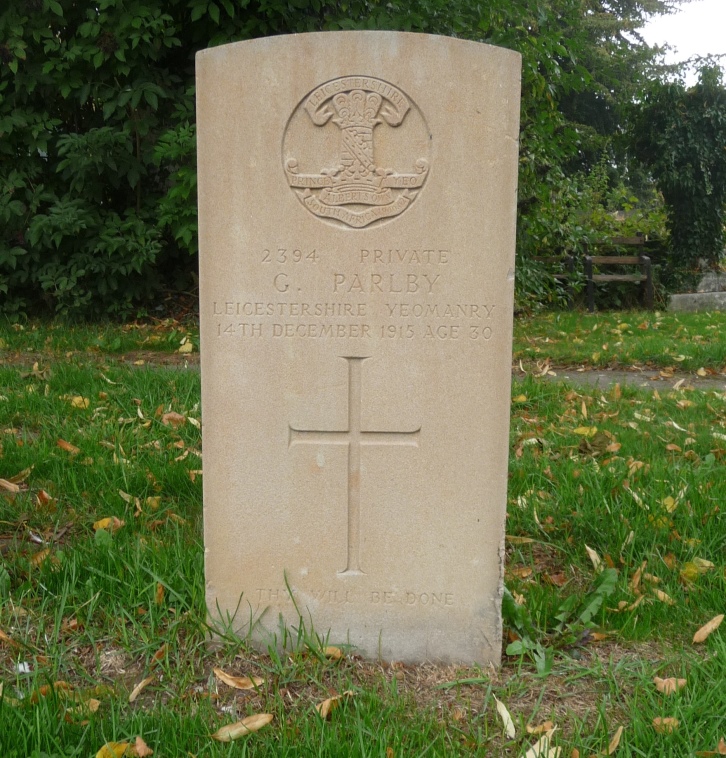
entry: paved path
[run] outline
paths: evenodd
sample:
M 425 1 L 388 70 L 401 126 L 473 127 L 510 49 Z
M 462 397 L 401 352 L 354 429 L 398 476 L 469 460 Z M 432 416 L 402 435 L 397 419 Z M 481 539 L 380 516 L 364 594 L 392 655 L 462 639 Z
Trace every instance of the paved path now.
M 578 369 L 552 367 L 553 374 L 540 377 L 544 380 L 564 382 L 605 389 L 612 387 L 616 384 L 629 385 L 660 391 L 686 387 L 703 390 L 726 391 L 726 374 L 718 374 L 700 377 L 695 374 L 683 372 L 663 375 L 659 369 L 626 370 L 622 369 L 605 370 L 589 369 L 584 370 Z M 517 367 L 513 372 L 514 379 L 521 379 L 526 375 Z

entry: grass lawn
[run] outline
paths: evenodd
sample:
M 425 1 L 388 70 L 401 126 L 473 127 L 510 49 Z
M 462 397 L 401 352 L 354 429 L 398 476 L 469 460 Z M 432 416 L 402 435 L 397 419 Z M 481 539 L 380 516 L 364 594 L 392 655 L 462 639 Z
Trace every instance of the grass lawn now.
M 195 329 L 168 322 L 153 326 L 68 328 L 35 324 L 0 329 L 0 542 L 0 753 L 4 758 L 136 755 L 177 756 L 528 756 L 716 756 L 726 732 L 726 624 L 694 644 L 694 633 L 726 609 L 726 392 L 693 390 L 580 389 L 530 376 L 513 389 L 505 613 L 507 654 L 500 670 L 363 662 L 352 651 L 332 649 L 303 627 L 292 630 L 287 651 L 259 654 L 229 633 L 210 646 L 204 604 L 201 492 L 202 469 L 198 371 L 153 365 L 150 351 L 197 348 Z M 722 320 L 634 314 L 593 317 L 564 314 L 517 323 L 520 359 L 578 366 L 593 344 L 592 327 L 611 342 L 620 334 L 619 354 L 645 355 L 650 326 L 675 357 L 652 365 L 723 370 Z M 263 728 L 226 743 L 212 737 L 218 730 L 260 713 L 273 717 Z M 316 707 L 337 696 L 324 719 Z M 690 335 L 676 343 L 680 326 Z

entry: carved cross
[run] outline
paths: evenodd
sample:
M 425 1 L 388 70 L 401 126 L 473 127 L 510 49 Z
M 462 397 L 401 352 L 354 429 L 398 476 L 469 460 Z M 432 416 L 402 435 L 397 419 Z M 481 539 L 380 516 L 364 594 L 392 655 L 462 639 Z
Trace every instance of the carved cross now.
M 290 425 L 289 447 L 296 444 L 318 444 L 347 445 L 348 449 L 348 517 L 347 564 L 345 569 L 341 574 L 362 574 L 360 555 L 360 513 L 361 447 L 376 445 L 417 447 L 420 428 L 410 431 L 374 431 L 361 429 L 362 384 L 361 377 L 361 366 L 366 357 L 343 357 L 348 363 L 348 421 L 346 429 L 338 431 L 296 429 Z

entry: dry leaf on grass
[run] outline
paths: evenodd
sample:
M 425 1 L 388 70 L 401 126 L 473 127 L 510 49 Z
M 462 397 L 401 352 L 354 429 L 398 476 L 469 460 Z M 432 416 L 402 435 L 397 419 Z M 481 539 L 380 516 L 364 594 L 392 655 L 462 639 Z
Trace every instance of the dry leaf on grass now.
M 699 758 L 704 758 L 721 755 L 726 755 L 726 741 L 722 737 L 715 751 L 699 751 L 694 754 Z
M 664 694 L 668 695 L 676 693 L 679 690 L 686 686 L 687 681 L 683 678 L 673 678 L 675 677 L 666 678 L 654 677 L 653 680 L 658 691 Z
M 652 723 L 655 730 L 661 734 L 669 734 L 678 728 L 680 722 L 678 719 L 670 717 L 655 717 Z
M 90 714 L 95 713 L 99 710 L 101 703 L 99 699 L 91 698 L 75 707 L 67 708 L 63 719 L 70 724 L 75 716 L 87 717 Z
M 146 758 L 149 756 L 153 755 L 153 751 L 146 743 L 141 736 L 137 736 L 134 744 L 131 751 L 131 755 L 136 756 L 139 758 Z
M 30 699 L 30 703 L 39 703 L 39 699 L 47 697 L 53 693 L 60 699 L 73 699 L 75 695 L 73 687 L 67 682 L 61 680 L 54 682 L 51 686 L 50 684 L 42 685 L 32 692 Z
M 219 668 L 214 668 L 213 671 L 216 677 L 225 684 L 236 689 L 245 690 L 255 689 L 264 683 L 264 679 L 256 676 L 250 677 L 235 676 L 228 674 Z
M 630 587 L 633 592 L 638 592 L 641 579 L 644 570 L 647 564 L 647 561 L 643 561 L 639 568 L 635 572 L 632 577 L 630 581 Z
M 94 758 L 121 758 L 128 753 L 127 751 L 131 744 L 127 742 L 110 742 L 103 745 Z
M 0 478 L 0 489 L 10 492 L 14 494 L 20 492 L 20 487 L 16 484 L 7 480 Z
M 149 685 L 154 679 L 156 675 L 152 675 L 147 677 L 138 683 L 134 688 L 130 694 L 128 700 L 129 703 L 133 703 L 137 699 L 139 695 L 145 687 Z
M 315 708 L 318 713 L 323 719 L 327 719 L 333 710 L 339 706 L 343 699 L 354 695 L 353 691 L 348 690 L 341 695 L 337 695 L 326 699 L 315 706 Z
M 108 517 L 95 521 L 92 528 L 96 531 L 103 529 L 110 532 L 116 531 L 124 526 L 125 522 L 114 516 Z
M 161 418 L 162 424 L 176 428 L 186 423 L 186 417 L 183 415 L 173 411 L 163 414 Z
M 253 732 L 257 731 L 270 723 L 274 719 L 273 714 L 255 714 L 235 723 L 224 726 L 211 735 L 212 739 L 222 742 L 230 742 Z
M 548 731 L 534 744 L 526 751 L 522 758 L 559 758 L 561 754 L 562 748 L 558 747 L 550 747 L 552 735 L 556 729 L 556 727 Z
M 661 590 L 657 589 L 653 589 L 652 591 L 655 597 L 660 601 L 669 605 L 675 605 L 675 601 L 666 593 Z
M 539 725 L 533 726 L 527 723 L 526 728 L 527 733 L 531 735 L 538 735 L 543 734 L 550 731 L 554 729 L 554 725 L 552 721 L 549 720 Z
M 156 651 L 152 657 L 151 666 L 154 666 L 161 662 L 165 658 L 167 651 L 167 647 L 166 642 Z
M 5 644 L 12 647 L 19 647 L 21 644 L 14 640 L 5 633 L 5 632 L 0 629 L 0 645 Z
M 323 651 L 323 655 L 327 658 L 331 660 L 341 660 L 344 656 L 344 654 L 340 647 L 334 646 L 326 646 Z
M 59 438 L 56 443 L 58 447 L 71 454 L 72 455 L 76 455 L 81 452 L 80 448 L 60 438 Z
M 694 644 L 698 644 L 704 642 L 713 631 L 717 630 L 724 618 L 724 614 L 720 614 L 712 619 L 704 625 L 694 634 L 693 641 Z
M 509 712 L 505 705 L 494 696 L 497 711 L 503 723 L 504 731 L 508 739 L 514 739 L 516 736 L 516 730 L 513 721 Z
M 619 726 L 610 741 L 605 755 L 609 756 L 614 754 L 618 747 L 621 739 L 624 728 L 623 726 Z
M 602 561 L 597 552 L 593 549 L 586 545 L 585 544 L 585 549 L 592 563 L 594 570 L 599 573 L 603 570 L 603 565 Z

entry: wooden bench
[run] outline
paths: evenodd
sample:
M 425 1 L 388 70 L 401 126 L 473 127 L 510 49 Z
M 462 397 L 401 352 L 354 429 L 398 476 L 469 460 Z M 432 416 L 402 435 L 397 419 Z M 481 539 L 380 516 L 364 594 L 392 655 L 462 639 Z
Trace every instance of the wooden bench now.
M 593 313 L 595 309 L 594 302 L 594 282 L 632 282 L 641 284 L 643 291 L 643 300 L 645 307 L 653 309 L 654 291 L 650 258 L 644 255 L 632 256 L 606 255 L 588 255 L 584 257 L 585 276 L 587 288 L 588 311 Z M 594 266 L 636 266 L 640 267 L 640 272 L 632 274 L 608 274 L 594 273 Z M 616 237 L 611 244 L 643 244 L 631 241 L 626 242 Z

